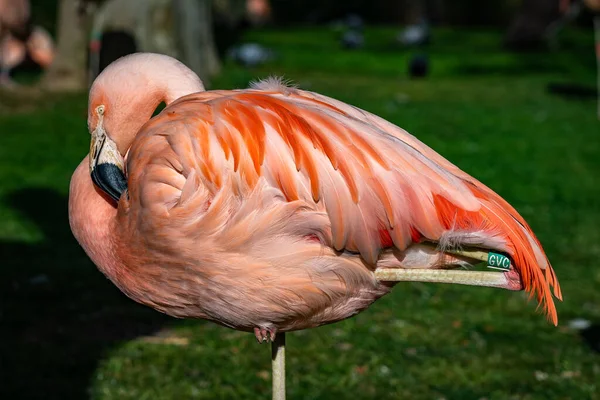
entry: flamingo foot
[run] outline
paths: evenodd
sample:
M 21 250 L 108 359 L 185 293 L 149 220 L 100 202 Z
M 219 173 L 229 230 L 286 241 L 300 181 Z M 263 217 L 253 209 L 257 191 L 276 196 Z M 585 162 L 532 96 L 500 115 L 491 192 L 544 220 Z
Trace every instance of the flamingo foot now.
M 266 343 L 272 342 L 275 340 L 276 332 L 277 332 L 276 328 L 270 327 L 264 328 L 266 327 L 255 327 L 254 329 L 254 333 L 256 338 L 259 343 L 268 342 Z

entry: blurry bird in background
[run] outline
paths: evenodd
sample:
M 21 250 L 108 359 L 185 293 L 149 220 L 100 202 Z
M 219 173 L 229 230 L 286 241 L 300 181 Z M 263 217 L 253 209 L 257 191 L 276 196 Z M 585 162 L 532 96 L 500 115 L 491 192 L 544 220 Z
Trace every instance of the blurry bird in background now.
M 11 86 L 15 83 L 12 82 L 10 74 L 11 70 L 21 63 L 25 58 L 26 49 L 22 42 L 16 39 L 11 34 L 6 34 L 0 43 L 0 86 Z
M 271 8 L 269 0 L 246 0 L 246 13 L 250 23 L 253 25 L 260 25 L 266 23 L 271 17 Z
M 28 35 L 30 15 L 30 4 L 28 0 L 0 0 L 0 39 L 5 33 L 9 32 L 18 37 L 18 38 L 22 38 Z
M 362 17 L 360 15 L 351 13 L 347 15 L 344 21 L 346 27 L 351 30 L 359 31 L 363 31 L 364 27 L 364 21 Z
M 594 324 L 582 330 L 581 330 L 580 334 L 585 343 L 594 351 L 597 353 L 600 353 L 600 324 Z
M 52 63 L 54 56 L 54 43 L 49 33 L 41 27 L 31 25 L 29 1 L 24 0 L 0 0 L 0 85 L 9 86 L 14 85 L 10 77 L 10 72 L 25 60 L 27 55 L 42 68 L 46 68 Z
M 340 24 L 344 31 L 340 40 L 342 47 L 349 50 L 358 49 L 364 47 L 365 42 L 363 28 L 364 30 L 364 21 L 359 15 L 355 14 L 349 14 Z
M 175 317 L 203 318 L 237 330 L 253 332 L 260 342 L 273 340 L 277 333 L 315 327 L 348 318 L 364 310 L 394 287 L 396 280 L 454 283 L 528 291 L 543 307 L 551 323 L 558 323 L 552 294 L 561 299 L 557 278 L 540 244 L 523 218 L 505 200 L 404 130 L 368 112 L 323 95 L 286 86 L 276 78 L 254 83 L 250 89 L 205 91 L 201 80 L 179 61 L 163 55 L 141 53 L 128 56 L 113 63 L 98 76 L 90 91 L 88 110 L 91 150 L 72 175 L 69 198 L 69 220 L 75 237 L 98 268 L 131 299 Z M 497 272 L 476 271 L 471 268 L 482 260 L 480 253 Z M 168 106 L 157 116 L 150 119 L 158 104 L 164 101 Z
M 411 47 L 417 46 L 421 46 L 429 43 L 431 38 L 430 26 L 426 19 L 422 18 L 419 23 L 414 24 L 407 27 L 397 36 L 397 41 L 404 46 Z
M 237 63 L 247 68 L 252 68 L 263 64 L 273 60 L 275 57 L 275 53 L 266 47 L 256 43 L 245 43 L 233 48 L 228 52 L 228 56 Z
M 362 48 L 365 44 L 364 35 L 363 33 L 358 31 L 353 30 L 349 30 L 344 32 L 341 39 L 341 43 L 343 48 L 351 50 L 356 49 Z
M 28 53 L 34 62 L 44 69 L 49 67 L 54 58 L 54 44 L 50 35 L 43 28 L 35 27 L 25 42 L 19 40 L 10 34 L 5 35 L 0 45 L 0 84 L 5 85 L 13 85 L 10 75 L 12 70 L 20 65 L 25 59 Z
M 572 330 L 578 332 L 582 340 L 591 350 L 595 352 L 600 353 L 600 323 L 594 323 L 588 319 L 582 318 L 576 318 L 569 321 L 567 326 Z
M 0 85 L 8 85 L 11 83 L 9 73 L 15 63 L 19 63 L 24 57 L 24 47 L 18 45 L 18 40 L 24 38 L 28 35 L 30 14 L 30 6 L 28 0 L 0 0 Z
M 429 72 L 429 58 L 424 54 L 418 54 L 411 57 L 409 61 L 408 72 L 410 78 L 421 78 L 426 77 Z

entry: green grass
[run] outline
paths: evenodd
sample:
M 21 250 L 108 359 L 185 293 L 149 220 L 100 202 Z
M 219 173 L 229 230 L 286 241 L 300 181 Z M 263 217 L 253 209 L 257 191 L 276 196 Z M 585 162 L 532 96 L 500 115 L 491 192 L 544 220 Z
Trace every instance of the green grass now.
M 427 80 L 413 81 L 406 79 L 406 63 L 412 53 L 390 47 L 395 30 L 379 28 L 367 31 L 367 48 L 356 52 L 339 51 L 336 33 L 313 29 L 253 32 L 246 37 L 272 47 L 279 53 L 277 61 L 250 72 L 227 62 L 222 75 L 211 83 L 214 88 L 246 87 L 249 80 L 271 74 L 284 75 L 302 87 L 330 95 L 373 112 L 405 128 L 466 171 L 483 181 L 514 205 L 530 223 L 544 245 L 561 281 L 565 302 L 558 304 L 560 327 L 549 325 L 524 294 L 479 288 L 425 284 L 399 284 L 392 293 L 355 318 L 334 325 L 288 335 L 288 398 L 423 399 L 600 399 L 600 355 L 592 352 L 566 324 L 572 317 L 600 321 L 600 202 L 600 124 L 596 118 L 594 101 L 573 101 L 550 95 L 545 90 L 549 81 L 595 84 L 592 36 L 587 32 L 568 32 L 561 51 L 529 55 L 511 55 L 500 50 L 500 32 L 437 30 L 434 44 L 427 50 L 432 60 L 432 74 Z M 85 120 L 86 98 L 85 94 L 24 101 L 0 97 L 0 399 L 197 399 L 270 398 L 270 348 L 256 344 L 252 335 L 233 331 L 206 322 L 174 320 L 131 302 L 98 273 L 71 236 L 66 217 L 69 176 L 89 147 Z

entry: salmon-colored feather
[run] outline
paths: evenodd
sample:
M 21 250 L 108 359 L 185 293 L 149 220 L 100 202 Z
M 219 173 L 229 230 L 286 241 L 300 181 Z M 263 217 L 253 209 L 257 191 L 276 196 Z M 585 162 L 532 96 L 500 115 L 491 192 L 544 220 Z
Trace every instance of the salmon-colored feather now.
M 239 133 L 235 138 L 253 160 L 255 170 L 259 173 L 272 162 L 283 163 L 282 159 L 265 154 L 265 136 L 279 134 L 286 147 L 279 146 L 278 152 L 291 152 L 297 169 L 304 174 L 295 178 L 307 180 L 310 196 L 296 196 L 288 183 L 294 180 L 277 175 L 270 183 L 286 193 L 286 198 L 310 198 L 318 204 L 323 195 L 323 202 L 330 215 L 333 231 L 332 241 L 335 247 L 358 251 L 372 262 L 376 262 L 378 252 L 393 243 L 402 250 L 416 239 L 438 240 L 446 230 L 477 229 L 485 226 L 505 232 L 509 254 L 513 257 L 527 290 L 538 294 L 538 300 L 546 305 L 550 318 L 555 322 L 556 314 L 550 298 L 548 285 L 556 283 L 551 267 L 545 274 L 539 266 L 546 267 L 547 261 L 535 259 L 533 247 L 525 235 L 533 235 L 520 215 L 502 199 L 490 190 L 396 127 L 391 132 L 383 131 L 391 125 L 363 111 L 347 107 L 343 112 L 336 102 L 327 103 L 325 97 L 294 90 L 290 97 L 274 92 L 251 91 L 236 93 L 227 92 L 221 99 L 213 94 L 204 102 L 215 110 L 217 120 L 223 118 Z M 349 200 L 358 206 L 347 216 L 343 216 L 349 211 L 344 203 L 332 203 L 329 195 L 337 198 L 345 196 L 344 191 L 349 195 Z M 330 192 L 327 187 L 338 187 L 339 181 L 330 179 L 339 173 L 346 187 L 342 191 Z M 196 101 L 180 103 L 179 107 L 195 106 L 206 96 L 201 93 L 193 96 Z M 377 169 L 390 172 L 389 181 L 377 176 Z M 218 142 L 231 144 L 232 136 L 218 137 Z M 313 155 L 319 153 L 326 157 L 317 163 Z M 399 213 L 393 209 L 407 206 L 406 211 Z M 390 182 L 398 185 L 391 191 Z M 356 222 L 341 222 L 349 218 Z M 241 157 L 234 152 L 234 159 Z M 374 232 L 383 232 L 374 237 Z
M 374 271 L 378 268 L 439 268 L 443 248 L 467 246 L 508 253 L 525 289 L 537 298 L 554 324 L 557 319 L 550 288 L 561 298 L 557 279 L 536 237 L 521 216 L 502 198 L 400 128 L 368 112 L 321 95 L 283 86 L 276 80 L 259 83 L 249 90 L 203 92 L 200 81 L 189 83 L 190 71 L 163 56 L 153 56 L 150 71 L 156 71 L 157 58 L 171 70 L 168 85 L 197 88 L 169 104 L 159 115 L 143 125 L 113 126 L 107 116 L 105 129 L 114 135 L 130 133 L 114 141 L 127 152 L 128 196 L 121 196 L 118 207 L 104 210 L 110 218 L 98 219 L 85 204 L 101 207 L 103 199 L 91 202 L 91 183 L 82 162 L 72 180 L 72 225 L 80 242 L 103 271 L 130 297 L 175 316 L 206 318 L 237 329 L 250 330 L 258 326 L 283 331 L 322 325 L 352 316 L 389 291 L 391 284 L 376 281 Z M 117 110 L 102 85 L 109 86 L 125 100 L 129 76 L 124 68 L 108 67 L 109 79 L 101 75 L 90 93 L 90 111 L 101 101 L 107 104 L 107 115 Z M 424 250 L 421 241 L 439 243 L 439 250 Z M 167 89 L 157 86 L 154 92 L 173 98 Z M 91 112 L 89 120 L 92 127 L 99 121 Z M 95 231 L 83 222 L 93 218 Z M 150 107 L 162 99 L 144 100 Z
M 483 194 L 483 190 L 473 185 L 471 189 L 476 196 L 482 200 L 482 209 L 478 212 L 469 212 L 458 209 L 445 198 L 437 195 L 435 199 L 439 217 L 447 229 L 472 230 L 485 226 L 501 229 L 507 243 L 506 248 L 498 250 L 504 250 L 510 254 L 520 275 L 523 284 L 526 290 L 537 297 L 539 303 L 544 305 L 548 317 L 555 325 L 557 321 L 557 316 L 549 286 L 555 287 L 555 295 L 561 300 L 560 290 L 554 278 L 548 279 L 539 265 L 527 236 L 533 236 L 533 233 L 527 225 L 522 224 L 511 210 L 500 206 L 497 195 Z M 549 265 L 545 270 L 550 271 L 550 277 L 555 275 Z

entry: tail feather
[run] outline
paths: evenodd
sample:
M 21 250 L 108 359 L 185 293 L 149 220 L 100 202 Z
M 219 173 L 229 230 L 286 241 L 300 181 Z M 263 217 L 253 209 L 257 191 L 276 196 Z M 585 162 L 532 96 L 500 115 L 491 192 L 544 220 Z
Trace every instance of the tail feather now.
M 529 292 L 531 298 L 535 296 L 538 302 L 538 306 L 542 306 L 549 320 L 556 326 L 558 320 L 555 306 L 552 297 L 551 286 L 555 297 L 562 301 L 562 294 L 554 271 L 538 240 L 528 225 L 512 206 L 495 193 L 483 185 L 471 184 L 470 189 L 483 205 L 480 210 L 475 212 L 462 210 L 443 197 L 436 195 L 435 200 L 438 216 L 447 229 L 451 231 L 484 232 L 494 239 L 487 243 L 494 243 L 494 247 L 489 246 L 491 250 L 503 251 L 509 254 L 520 277 L 525 290 Z M 483 241 L 481 245 L 487 246 Z

